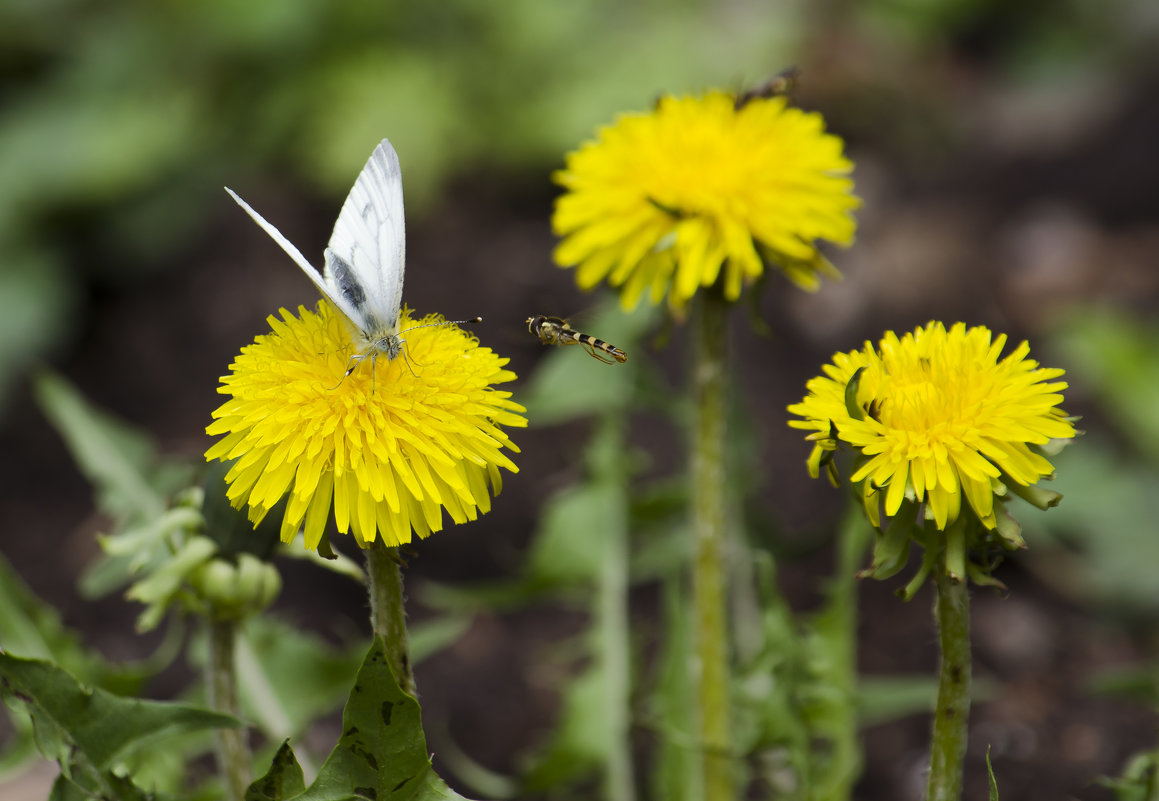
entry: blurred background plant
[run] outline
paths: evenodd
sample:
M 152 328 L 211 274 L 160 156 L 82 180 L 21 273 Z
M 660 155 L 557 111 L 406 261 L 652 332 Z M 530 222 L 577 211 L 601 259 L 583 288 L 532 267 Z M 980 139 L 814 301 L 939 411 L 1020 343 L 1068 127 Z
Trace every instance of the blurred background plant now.
M 749 86 L 794 62 L 803 70 L 796 99 L 846 140 L 863 204 L 855 247 L 832 256 L 846 280 L 810 297 L 771 282 L 758 308 L 773 338 L 735 329 L 738 373 L 752 426 L 743 519 L 753 541 L 774 553 L 778 580 L 795 611 L 819 611 L 840 511 L 836 494 L 800 470 L 808 449 L 783 420 L 818 365 L 888 328 L 906 329 L 934 318 L 986 324 L 1030 341 L 1044 362 L 1069 368 L 1068 411 L 1083 414 L 1089 441 L 1058 460 L 1062 506 L 1045 516 L 1051 538 L 1029 530 L 1030 549 L 1000 572 L 1012 596 L 977 596 L 974 621 L 979 676 L 994 680 L 993 702 L 976 706 L 967 794 L 986 785 L 982 745 L 990 742 L 1003 796 L 1047 799 L 1077 794 L 1098 774 L 1119 774 L 1131 754 L 1154 746 L 1155 607 L 1150 565 L 1153 446 L 1149 414 L 1159 342 L 1142 321 L 1159 306 L 1159 158 L 1158 14 L 1150 0 L 1000 2 L 683 2 L 625 7 L 609 0 L 566 7 L 532 2 L 368 6 L 268 0 L 155 3 L 9 0 L 0 10 L 0 421 L 3 552 L 23 584 L 55 606 L 74 646 L 129 665 L 154 653 L 163 635 L 131 635 L 138 607 L 76 590 L 74 580 L 97 555 L 91 497 L 65 446 L 33 403 L 29 367 L 48 360 L 95 403 L 147 432 L 162 452 L 197 458 L 219 374 L 278 306 L 314 301 L 313 290 L 220 191 L 228 182 L 313 257 L 321 251 L 342 198 L 372 144 L 389 135 L 403 158 L 410 239 L 406 300 L 420 311 L 486 318 L 479 337 L 511 357 L 521 378 L 545 355 L 521 322 L 534 313 L 569 315 L 590 305 L 550 263 L 550 171 L 619 111 L 647 108 L 660 93 Z M 572 603 L 541 602 L 531 606 L 476 604 L 464 636 L 417 668 L 435 752 L 441 729 L 483 769 L 517 776 L 558 720 L 558 694 L 583 661 L 543 659 L 585 629 Z M 591 423 L 574 419 L 520 438 L 525 457 L 485 521 L 424 544 L 410 572 L 420 622 L 444 614 L 419 586 L 518 576 L 545 498 L 582 478 Z M 866 701 L 862 724 L 891 717 L 867 738 L 859 798 L 912 797 L 927 732 L 924 717 L 896 718 L 916 689 L 905 680 Z M 898 611 L 887 587 L 859 586 L 859 662 L 863 677 L 929 672 L 933 659 L 923 598 Z M 362 621 L 362 593 L 340 577 L 318 579 L 288 564 L 278 614 L 336 645 Z M 616 407 L 626 429 L 615 469 L 624 482 L 684 477 L 672 441 L 680 423 L 646 405 Z M 653 369 L 679 387 L 682 347 L 629 346 L 596 327 L 591 332 L 631 350 L 630 363 L 608 368 L 573 348 L 551 355 L 557 371 Z M 655 585 L 628 593 L 641 627 L 661 620 L 664 598 Z M 179 664 L 149 678 L 150 696 L 177 696 L 186 679 Z M 545 378 L 561 403 L 578 390 Z M 55 631 L 40 617 L 28 630 Z

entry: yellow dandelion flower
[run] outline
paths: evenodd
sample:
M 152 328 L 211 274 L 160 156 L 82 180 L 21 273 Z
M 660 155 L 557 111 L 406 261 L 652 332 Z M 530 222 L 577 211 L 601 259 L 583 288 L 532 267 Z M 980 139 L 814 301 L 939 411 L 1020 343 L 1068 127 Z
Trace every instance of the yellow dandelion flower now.
M 351 532 L 364 548 L 380 536 L 387 546 L 397 546 L 442 529 L 444 509 L 456 524 L 471 520 L 490 509 L 490 493 L 501 490 L 500 468 L 518 470 L 502 449 L 519 452 L 500 426 L 525 427 L 524 409 L 491 385 L 514 380 L 515 374 L 503 368 L 507 361 L 455 326 L 434 326 L 411 331 L 406 334 L 405 358 L 367 360 L 345 378 L 352 343 L 345 322 L 323 300 L 314 312 L 299 306 L 297 317 L 283 309 L 280 317 L 267 318 L 272 330 L 241 350 L 218 391 L 231 397 L 215 411 L 207 433 L 222 437 L 206 452 L 206 459 L 233 460 L 227 475 L 227 496 L 235 507 L 247 506 L 255 526 L 282 498 L 287 498 L 280 536 L 288 543 L 303 526 L 306 548 L 317 549 L 332 509 L 339 532 Z M 441 322 L 436 315 L 412 321 L 405 309 L 399 328 Z
M 850 482 L 861 483 L 867 513 L 875 525 L 880 525 L 878 506 L 883 491 L 885 515 L 894 516 L 906 498 L 926 505 L 928 516 L 941 531 L 958 518 L 964 500 L 987 529 L 996 529 L 995 496 L 1004 497 L 1007 485 L 1028 487 L 1053 474 L 1052 464 L 1036 449 L 1052 440 L 1073 439 L 1077 430 L 1059 407 L 1066 382 L 1056 380 L 1064 370 L 1042 367 L 1028 356 L 1029 346 L 1025 341 L 1002 359 L 1006 335 L 993 336 L 987 328 L 956 324 L 947 331 L 941 323 L 933 322 L 901 337 L 888 331 L 876 348 L 868 342 L 860 351 L 837 354 L 821 375 L 807 382 L 808 397 L 788 410 L 803 419 L 789 421 L 791 427 L 814 431 L 808 438 L 816 443 L 808 464 L 814 477 L 824 454 L 844 442 L 860 454 Z
M 563 238 L 554 254 L 558 265 L 577 268 L 577 285 L 586 290 L 604 280 L 621 290 L 621 304 L 626 310 L 635 306 L 646 290 L 653 305 L 666 297 L 673 310 L 681 310 L 700 287 L 710 287 L 722 278 L 725 297 L 732 301 L 771 264 L 779 268 L 796 284 L 811 291 L 819 286 L 819 275 L 840 276 L 817 249 L 817 239 L 847 245 L 852 242 L 856 224 L 851 212 L 860 202 L 852 194 L 851 163 L 843 154 L 843 140 L 825 132 L 822 116 L 788 106 L 785 97 L 757 98 L 739 105 L 733 95 L 715 90 L 702 97 L 663 97 L 651 113 L 626 114 L 566 158 L 566 166 L 552 177 L 567 190 L 557 201 L 553 217 L 554 231 Z

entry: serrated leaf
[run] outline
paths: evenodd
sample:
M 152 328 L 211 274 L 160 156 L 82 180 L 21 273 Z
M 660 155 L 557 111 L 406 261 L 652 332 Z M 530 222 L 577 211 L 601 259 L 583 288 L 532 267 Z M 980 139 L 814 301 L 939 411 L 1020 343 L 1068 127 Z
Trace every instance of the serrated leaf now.
M 253 782 L 247 789 L 244 797 L 246 801 L 280 801 L 303 793 L 306 788 L 302 770 L 287 740 L 278 749 L 266 774 Z
M 93 797 L 98 797 L 103 801 L 156 801 L 155 793 L 147 793 L 133 783 L 130 779 L 117 775 L 109 770 L 96 775 L 76 776 L 59 775 L 55 781 L 47 801 L 92 801 Z
M 8 562 L 0 554 L 0 646 L 10 653 L 31 658 L 51 658 L 70 661 L 74 666 L 84 661 L 78 638 L 64 628 L 59 613 L 51 606 L 35 596 Z
M 75 763 L 83 764 L 96 771 L 106 771 L 120 758 L 161 734 L 212 728 L 243 726 L 242 722 L 231 716 L 177 703 L 121 698 L 98 688 L 85 686 L 63 670 L 49 662 L 21 658 L 0 652 L 0 676 L 4 696 L 27 703 L 43 750 L 47 748 L 46 756 L 62 762 L 62 768 Z
M 433 772 L 421 723 L 421 710 L 417 701 L 400 689 L 387 662 L 385 648 L 380 638 L 376 638 L 360 669 L 343 713 L 342 736 L 320 771 L 316 780 L 305 792 L 293 797 L 299 801 L 348 801 L 354 799 L 405 801 L 430 801 L 434 799 L 461 799 Z

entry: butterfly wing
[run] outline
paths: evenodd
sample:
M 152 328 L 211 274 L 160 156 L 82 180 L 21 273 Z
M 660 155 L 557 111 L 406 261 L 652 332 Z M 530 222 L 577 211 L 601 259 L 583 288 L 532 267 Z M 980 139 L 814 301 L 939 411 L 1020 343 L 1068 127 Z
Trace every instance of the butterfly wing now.
M 405 264 L 405 234 L 401 172 L 398 156 L 389 141 L 384 139 L 375 149 L 351 190 L 340 212 L 325 254 L 324 279 L 330 288 L 328 296 L 338 295 L 354 312 L 350 317 L 369 340 L 373 341 L 397 332 Z
M 318 272 L 292 243 L 275 227 L 267 221 L 246 202 L 230 189 L 224 188 L 238 204 L 291 258 L 311 280 L 322 294 L 326 298 L 355 326 L 359 326 L 356 308 L 343 297 L 333 292 Z

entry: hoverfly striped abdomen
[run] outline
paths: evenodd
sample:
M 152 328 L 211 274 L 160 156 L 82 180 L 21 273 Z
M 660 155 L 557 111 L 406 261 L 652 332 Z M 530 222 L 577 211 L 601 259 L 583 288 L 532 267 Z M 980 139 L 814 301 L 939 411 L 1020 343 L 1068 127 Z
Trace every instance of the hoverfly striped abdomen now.
M 561 318 L 537 315 L 526 320 L 529 332 L 538 337 L 542 344 L 563 346 L 574 344 L 583 345 L 592 356 L 602 362 L 610 364 L 614 362 L 623 363 L 627 361 L 627 354 L 617 347 L 605 341 L 582 332 L 575 331 L 566 321 Z M 600 354 L 606 354 L 612 358 L 610 359 Z

